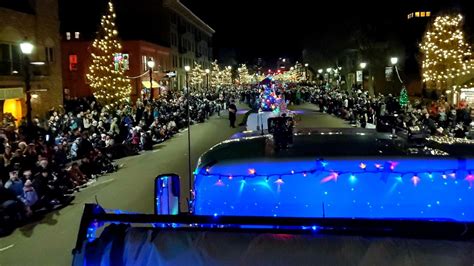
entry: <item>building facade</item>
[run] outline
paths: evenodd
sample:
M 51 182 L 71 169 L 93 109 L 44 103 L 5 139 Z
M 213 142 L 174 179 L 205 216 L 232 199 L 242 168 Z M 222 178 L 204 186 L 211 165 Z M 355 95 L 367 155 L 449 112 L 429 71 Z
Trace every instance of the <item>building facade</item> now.
M 33 53 L 29 56 L 31 61 L 37 64 L 30 65 L 31 75 L 32 115 L 42 117 L 53 107 L 59 107 L 63 102 L 62 82 L 60 58 L 60 37 L 57 0 L 38 0 L 34 1 L 20 0 L 6 0 L 0 2 L 0 114 L 11 113 L 18 121 L 26 115 L 26 105 L 24 62 L 19 44 L 26 40 L 34 45 Z
M 154 92 L 154 97 L 158 97 L 163 90 L 171 85 L 171 81 L 165 74 L 171 67 L 171 53 L 170 48 L 165 47 L 144 41 L 122 41 L 122 52 L 115 55 L 113 59 L 116 66 L 123 69 L 126 76 L 130 77 L 130 81 L 132 85 L 131 97 L 133 102 L 138 98 L 147 97 L 150 87 L 150 81 L 149 70 L 147 64 L 148 60 L 153 60 L 155 64 L 152 75 L 152 84 Z M 92 92 L 86 77 L 92 58 L 91 54 L 92 50 L 92 41 L 86 41 L 75 39 L 67 40 L 68 36 L 80 36 L 80 34 L 66 32 L 66 37 L 62 44 L 62 54 L 63 84 L 66 98 L 70 99 L 92 96 Z
M 185 85 L 185 75 L 184 66 L 188 65 L 192 68 L 195 62 L 201 65 L 203 69 L 210 68 L 213 56 L 212 37 L 215 31 L 186 7 L 178 0 L 164 0 L 164 5 L 168 10 L 170 18 L 169 21 L 169 27 L 170 45 L 172 53 L 172 65 L 177 74 L 177 80 L 175 89 L 179 88 L 182 89 Z
M 185 82 L 185 76 L 184 66 L 188 65 L 193 68 L 194 62 L 201 64 L 204 69 L 209 68 L 213 57 L 212 38 L 215 31 L 178 0 L 136 0 L 134 1 L 114 1 L 116 16 L 116 21 L 120 39 L 126 44 L 130 40 L 142 40 L 141 46 L 156 45 L 169 48 L 169 65 L 162 66 L 161 73 L 172 71 L 176 73 L 175 77 L 168 81 L 173 90 L 183 89 Z M 95 32 L 99 23 L 99 19 L 105 9 L 106 1 L 96 0 L 76 0 L 77 4 L 72 2 L 63 10 L 62 33 L 65 38 L 69 32 L 70 40 L 74 39 L 76 31 L 80 31 L 81 38 L 89 41 L 93 40 Z M 87 13 L 97 19 L 89 19 L 95 23 L 88 22 L 83 23 L 83 6 L 88 6 Z M 145 49 L 138 54 L 146 54 Z M 148 7 L 139 9 L 135 6 Z M 131 56 L 130 60 L 138 59 Z

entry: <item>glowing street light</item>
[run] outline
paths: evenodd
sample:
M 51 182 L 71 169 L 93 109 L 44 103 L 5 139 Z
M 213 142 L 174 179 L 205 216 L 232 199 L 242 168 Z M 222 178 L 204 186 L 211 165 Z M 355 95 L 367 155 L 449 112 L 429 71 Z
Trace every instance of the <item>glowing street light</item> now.
M 391 56 L 390 61 L 392 65 L 396 65 L 398 62 L 398 57 L 392 57 Z
M 332 70 L 332 68 L 328 68 L 327 67 L 326 72 L 330 73 Z
M 155 61 L 150 57 L 147 62 L 147 65 L 149 69 L 149 73 L 150 89 L 150 99 L 148 100 L 152 101 L 153 99 L 153 81 L 152 77 L 153 73 L 153 69 L 155 66 Z
M 209 76 L 210 70 L 209 69 L 205 69 L 206 76 L 207 82 L 206 81 L 207 87 L 207 91 L 209 91 Z
M 318 69 L 318 73 L 320 73 L 320 75 L 323 71 L 323 69 Z
M 25 41 L 20 44 L 20 48 L 23 54 L 26 55 L 30 55 L 32 52 L 34 48 L 33 44 L 29 43 L 31 42 Z
M 32 44 L 26 40 L 20 44 L 20 49 L 24 56 L 23 65 L 24 65 L 25 81 L 26 106 L 27 108 L 27 126 L 30 127 L 32 126 L 32 116 L 31 95 L 31 86 L 30 65 L 30 61 L 31 63 L 29 56 L 32 52 L 34 48 L 33 44 Z
M 367 65 L 367 63 L 365 62 L 361 62 L 360 64 L 360 68 L 363 69 L 365 69 Z

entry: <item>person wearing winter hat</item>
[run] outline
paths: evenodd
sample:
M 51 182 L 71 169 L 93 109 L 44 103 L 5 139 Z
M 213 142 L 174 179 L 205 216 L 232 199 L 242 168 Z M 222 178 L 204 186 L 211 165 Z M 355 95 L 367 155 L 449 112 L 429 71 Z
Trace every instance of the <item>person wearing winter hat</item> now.
M 18 175 L 18 171 L 14 170 L 9 172 L 10 179 L 6 182 L 4 187 L 9 190 L 13 192 L 17 196 L 18 196 L 22 195 L 23 191 L 23 186 L 24 186 L 23 182 L 19 179 Z
M 34 188 L 31 180 L 27 180 L 24 185 L 23 189 L 23 193 L 20 198 L 21 198 L 22 202 L 31 210 L 38 201 L 38 196 Z

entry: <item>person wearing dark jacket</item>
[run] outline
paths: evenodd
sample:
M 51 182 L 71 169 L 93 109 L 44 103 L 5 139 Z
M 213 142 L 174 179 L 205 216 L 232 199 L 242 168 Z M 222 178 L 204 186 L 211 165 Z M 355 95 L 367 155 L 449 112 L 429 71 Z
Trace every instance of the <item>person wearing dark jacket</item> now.
M 230 127 L 234 128 L 236 127 L 235 124 L 236 118 L 237 108 L 235 104 L 234 100 L 232 100 L 228 107 L 229 115 Z

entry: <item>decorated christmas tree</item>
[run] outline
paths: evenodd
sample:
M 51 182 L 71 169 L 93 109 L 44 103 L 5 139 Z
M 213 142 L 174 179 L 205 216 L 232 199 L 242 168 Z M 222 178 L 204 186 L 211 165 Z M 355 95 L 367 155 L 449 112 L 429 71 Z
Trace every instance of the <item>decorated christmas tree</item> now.
M 408 95 L 407 91 L 405 87 L 402 87 L 400 94 L 399 101 L 400 106 L 404 107 L 408 105 L 409 101 Z
M 273 86 L 271 78 L 267 78 L 261 82 L 261 86 L 262 85 L 264 89 L 260 96 L 260 110 L 263 111 L 271 111 L 275 110 L 276 106 L 276 95 Z
M 465 37 L 462 28 L 463 17 L 459 14 L 453 15 L 445 15 L 436 17 L 433 23 L 429 25 L 420 45 L 421 51 L 423 55 L 422 68 L 422 72 L 423 80 L 426 84 L 428 88 L 433 88 L 446 90 L 454 85 L 457 85 L 455 79 L 462 76 L 469 75 L 474 67 L 474 60 L 471 59 L 471 46 L 465 41 Z
M 113 107 L 128 101 L 131 93 L 131 85 L 129 80 L 125 77 L 123 68 L 119 67 L 116 68 L 114 62 L 115 55 L 121 53 L 122 47 L 118 39 L 118 33 L 115 22 L 115 14 L 112 2 L 109 2 L 106 14 L 101 17 L 101 25 L 96 38 L 93 43 L 92 56 L 92 63 L 89 68 L 87 76 L 94 95 L 99 103 L 105 106 Z

